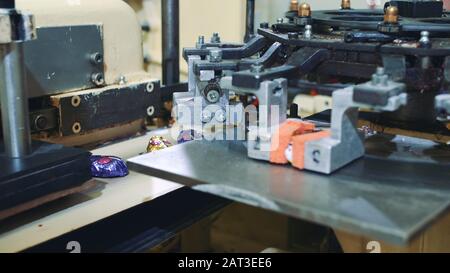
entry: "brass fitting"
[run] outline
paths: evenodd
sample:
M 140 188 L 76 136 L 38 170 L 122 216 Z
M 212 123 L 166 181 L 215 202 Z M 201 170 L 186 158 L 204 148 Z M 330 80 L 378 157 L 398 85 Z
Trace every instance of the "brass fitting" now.
M 290 11 L 298 11 L 299 5 L 298 1 L 296 0 L 291 0 L 290 3 Z
M 298 16 L 301 17 L 311 17 L 311 8 L 309 4 L 307 3 L 303 3 L 299 6 L 298 11 Z
M 399 20 L 399 12 L 397 7 L 393 6 L 390 6 L 386 8 L 384 18 L 384 23 L 395 24 L 397 24 Z
M 351 9 L 351 1 L 349 0 L 342 0 L 341 5 L 341 9 Z

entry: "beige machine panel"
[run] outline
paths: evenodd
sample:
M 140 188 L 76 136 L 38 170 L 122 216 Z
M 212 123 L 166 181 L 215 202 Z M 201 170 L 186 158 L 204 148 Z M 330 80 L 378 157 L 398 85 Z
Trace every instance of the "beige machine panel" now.
M 245 30 L 245 1 L 241 0 L 228 0 L 224 1 L 218 0 L 182 0 L 180 3 L 180 54 L 182 48 L 195 46 L 198 35 L 204 35 L 207 40 L 213 32 L 219 32 L 222 40 L 227 41 L 242 42 Z M 148 34 L 144 34 L 144 50 L 151 59 L 151 64 L 149 70 L 153 77 L 160 77 L 161 73 L 162 47 L 161 38 L 162 34 L 161 23 L 161 0 L 128 0 L 127 2 L 135 9 L 141 22 L 147 21 L 150 24 L 151 30 Z M 180 58 L 182 73 L 187 73 L 187 66 L 184 60 Z

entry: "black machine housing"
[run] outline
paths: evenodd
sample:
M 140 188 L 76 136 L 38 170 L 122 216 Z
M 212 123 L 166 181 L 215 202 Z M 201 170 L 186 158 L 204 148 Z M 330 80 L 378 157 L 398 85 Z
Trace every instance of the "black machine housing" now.
M 288 79 L 291 94 L 308 93 L 312 90 L 320 94 L 331 95 L 333 91 L 349 85 L 358 84 L 370 80 L 378 67 L 383 67 L 392 80 L 407 84 L 408 104 L 397 111 L 390 113 L 367 113 L 363 116 L 370 121 L 386 126 L 446 135 L 450 134 L 446 123 L 437 120 L 438 114 L 435 109 L 435 97 L 440 94 L 447 94 L 450 81 L 450 23 L 449 14 L 443 10 L 442 1 L 390 1 L 385 6 L 397 6 L 399 11 L 399 20 L 397 24 L 384 23 L 384 10 L 362 10 L 348 9 L 313 11 L 310 20 L 300 20 L 296 11 L 289 11 L 284 15 L 289 19 L 275 24 L 262 23 L 253 38 L 243 45 L 221 43 L 217 44 L 205 44 L 200 47 L 184 49 L 184 58 L 193 55 L 198 55 L 207 60 L 211 47 L 219 47 L 222 51 L 223 62 L 213 63 L 206 61 L 195 66 L 196 74 L 201 70 L 214 70 L 219 77 L 223 71 L 233 70 L 233 86 L 247 88 L 257 88 L 262 81 L 282 77 Z M 307 23 L 312 25 L 312 36 L 307 38 L 305 35 Z M 428 31 L 429 41 L 425 45 L 421 40 L 424 31 Z M 262 70 L 255 71 L 250 68 L 255 65 L 262 66 Z

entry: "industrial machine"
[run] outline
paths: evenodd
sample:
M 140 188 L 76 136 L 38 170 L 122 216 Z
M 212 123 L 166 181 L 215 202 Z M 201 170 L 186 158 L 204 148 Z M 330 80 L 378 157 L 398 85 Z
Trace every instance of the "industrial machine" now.
M 218 137 L 218 128 L 233 128 L 234 137 L 239 134 L 244 137 L 248 157 L 278 164 L 292 163 L 295 167 L 325 174 L 330 174 L 365 155 L 367 149 L 384 155 L 392 153 L 397 160 L 408 162 L 418 162 L 429 156 L 435 164 L 448 164 L 450 157 L 448 143 L 450 135 L 450 95 L 448 87 L 450 82 L 450 27 L 448 16 L 441 1 L 412 1 L 394 0 L 387 3 L 383 10 L 352 10 L 350 0 L 343 0 L 340 9 L 319 11 L 312 10 L 310 4 L 291 1 L 290 10 L 274 24 L 262 23 L 255 34 L 252 29 L 253 25 L 249 23 L 245 44 L 236 45 L 222 42 L 217 32 L 207 41 L 201 36 L 194 48 L 184 48 L 183 55 L 189 66 L 189 89 L 187 93 L 174 93 L 175 115 L 180 126 L 202 131 L 213 126 L 214 137 Z M 332 113 L 322 113 L 322 118 L 299 118 L 297 105 L 289 103 L 288 95 L 312 92 L 332 96 Z M 394 153 L 385 147 L 403 147 L 404 152 Z M 395 137 L 398 133 L 409 138 L 406 142 Z M 370 144 L 375 139 L 377 148 Z
M 85 150 L 71 147 L 111 140 L 133 135 L 143 130 L 148 118 L 158 117 L 160 111 L 161 97 L 159 81 L 151 78 L 143 67 L 141 28 L 133 10 L 121 0 L 60 1 L 56 0 L 7 0 L 0 3 L 0 46 L 1 50 L 0 85 L 3 136 L 0 158 L 0 210 L 11 208 L 51 194 L 77 187 L 91 179 L 89 153 Z

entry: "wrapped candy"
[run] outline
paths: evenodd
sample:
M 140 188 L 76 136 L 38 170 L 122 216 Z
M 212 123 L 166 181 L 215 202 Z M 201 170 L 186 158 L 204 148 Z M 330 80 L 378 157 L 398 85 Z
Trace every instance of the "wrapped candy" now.
M 181 131 L 177 139 L 177 143 L 180 144 L 191 141 L 196 139 L 201 138 L 201 135 L 194 130 L 185 130 Z
M 152 136 L 147 147 L 147 151 L 148 153 L 164 149 L 169 147 L 173 145 L 172 144 L 162 136 Z
M 93 177 L 106 178 L 122 177 L 127 176 L 129 172 L 127 167 L 124 161 L 118 157 L 110 156 L 104 156 L 94 155 L 90 157 L 91 163 L 91 172 Z

